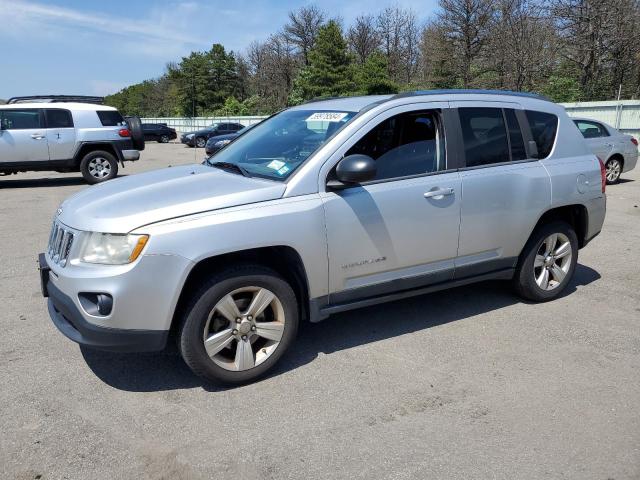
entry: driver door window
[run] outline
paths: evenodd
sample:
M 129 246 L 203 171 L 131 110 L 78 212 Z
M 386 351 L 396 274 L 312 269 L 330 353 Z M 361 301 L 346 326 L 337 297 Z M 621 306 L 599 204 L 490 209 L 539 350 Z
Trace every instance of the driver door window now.
M 445 155 L 443 129 L 438 111 L 426 111 L 407 112 L 388 118 L 376 126 L 354 145 L 345 155 L 358 154 L 368 155 L 376 161 L 377 171 L 376 180 L 384 180 L 430 173 L 445 169 Z

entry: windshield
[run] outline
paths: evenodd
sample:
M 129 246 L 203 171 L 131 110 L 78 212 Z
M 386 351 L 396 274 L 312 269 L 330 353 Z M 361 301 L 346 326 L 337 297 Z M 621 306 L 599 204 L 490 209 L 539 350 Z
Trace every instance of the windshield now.
M 212 166 L 226 164 L 235 164 L 250 175 L 282 181 L 289 177 L 306 159 L 354 116 L 355 112 L 304 110 L 286 110 L 264 121 L 245 132 L 233 142 L 208 159 L 207 163 Z

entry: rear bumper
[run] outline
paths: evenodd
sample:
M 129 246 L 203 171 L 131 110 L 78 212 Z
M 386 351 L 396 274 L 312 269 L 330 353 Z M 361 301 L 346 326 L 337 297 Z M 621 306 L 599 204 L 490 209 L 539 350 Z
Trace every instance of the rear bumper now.
M 605 195 L 592 199 L 586 204 L 588 216 L 588 222 L 584 245 L 585 246 L 601 232 L 604 223 L 606 212 L 606 196 Z
M 131 330 L 107 328 L 94 325 L 86 321 L 74 302 L 51 282 L 46 280 L 45 287 L 42 292 L 48 294 L 48 311 L 51 319 L 56 327 L 69 339 L 81 345 L 103 350 L 126 352 L 137 352 L 156 351 L 164 349 L 169 332 L 165 330 Z
M 122 150 L 123 160 L 128 161 L 135 161 L 139 159 L 140 157 L 140 152 L 137 150 Z

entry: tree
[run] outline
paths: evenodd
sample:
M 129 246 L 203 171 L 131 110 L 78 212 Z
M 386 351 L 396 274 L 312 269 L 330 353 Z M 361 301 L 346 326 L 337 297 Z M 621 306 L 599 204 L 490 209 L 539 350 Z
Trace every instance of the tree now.
M 317 43 L 309 53 L 309 65 L 302 70 L 295 83 L 291 99 L 310 99 L 316 97 L 343 95 L 354 91 L 352 60 L 340 27 L 334 19 L 319 29 Z
M 398 87 L 389 77 L 386 57 L 380 52 L 374 52 L 367 57 L 364 63 L 356 67 L 356 73 L 357 93 L 365 95 L 390 94 L 398 92 Z
M 481 57 L 484 52 L 493 24 L 495 11 L 491 0 L 440 0 L 440 10 L 436 16 L 446 34 L 447 38 L 451 44 L 456 66 L 456 73 L 461 80 L 462 88 L 468 88 L 474 86 L 474 79 L 481 65 Z
M 319 30 L 323 23 L 325 18 L 324 13 L 315 5 L 301 7 L 297 10 L 289 12 L 289 21 L 284 27 L 284 35 L 286 40 L 297 47 L 303 59 L 304 65 L 309 65 L 309 53 L 314 47 Z
M 355 23 L 349 28 L 347 37 L 349 48 L 355 56 L 357 63 L 363 65 L 371 55 L 379 49 L 381 41 L 380 36 L 375 25 L 375 18 L 371 15 L 363 15 L 356 18 Z

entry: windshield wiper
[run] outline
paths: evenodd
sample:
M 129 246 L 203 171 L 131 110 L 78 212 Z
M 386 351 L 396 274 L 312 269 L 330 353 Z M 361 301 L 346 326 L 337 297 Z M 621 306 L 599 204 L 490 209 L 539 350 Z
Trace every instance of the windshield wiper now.
M 252 177 L 247 170 L 239 165 L 229 162 L 218 161 L 210 163 L 211 166 L 229 171 L 233 171 L 241 174 L 246 177 Z

